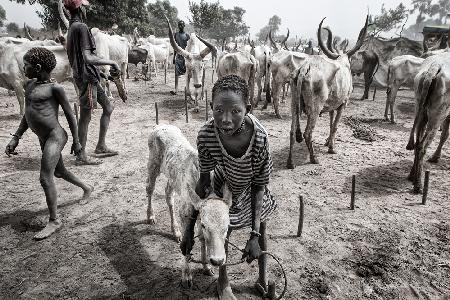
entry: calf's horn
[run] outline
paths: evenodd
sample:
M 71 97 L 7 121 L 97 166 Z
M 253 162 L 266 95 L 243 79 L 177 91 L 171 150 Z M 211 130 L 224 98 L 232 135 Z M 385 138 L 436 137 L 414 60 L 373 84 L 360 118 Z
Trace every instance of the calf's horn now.
M 327 48 L 323 43 L 321 31 L 322 31 L 322 25 L 325 18 L 323 18 L 319 25 L 319 27 L 317 33 L 318 40 L 319 46 L 320 48 L 327 57 L 331 59 L 336 60 L 339 56 L 338 54 L 334 53 Z

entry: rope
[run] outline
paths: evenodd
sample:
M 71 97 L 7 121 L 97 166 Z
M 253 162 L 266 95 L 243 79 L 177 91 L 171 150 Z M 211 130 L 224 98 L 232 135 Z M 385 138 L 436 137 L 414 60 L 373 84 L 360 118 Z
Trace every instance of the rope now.
M 287 276 L 283 266 L 281 263 L 280 259 L 273 254 L 267 251 L 263 251 L 262 250 L 261 255 L 265 255 L 269 256 L 274 259 L 281 269 L 283 275 L 284 283 L 283 292 L 274 300 L 278 300 L 282 299 L 285 294 L 287 290 Z M 230 263 L 226 263 L 222 266 L 234 266 L 245 262 L 246 260 L 247 259 L 243 258 L 239 261 Z M 200 260 L 193 259 L 191 254 L 187 255 L 189 262 L 198 263 L 198 264 L 202 264 L 204 263 Z M 245 251 L 241 249 L 236 245 L 227 239 L 226 240 L 232 247 L 236 249 L 242 253 L 246 252 Z M 193 237 L 197 239 L 198 236 Z

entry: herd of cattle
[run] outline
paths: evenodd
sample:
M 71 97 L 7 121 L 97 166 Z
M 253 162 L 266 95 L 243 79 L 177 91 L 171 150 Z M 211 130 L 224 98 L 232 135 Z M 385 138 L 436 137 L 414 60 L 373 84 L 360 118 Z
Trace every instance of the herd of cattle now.
M 248 39 L 240 46 L 236 43 L 233 49 L 220 50 L 211 43 L 192 33 L 186 49 L 179 48 L 174 39 L 172 29 L 168 20 L 169 38 L 141 38 L 135 33 L 129 38 L 105 33 L 96 28 L 91 29 L 97 48 L 98 55 L 115 61 L 121 68 L 121 78 L 112 78 L 122 99 L 127 97 L 125 76 L 128 72 L 128 65 L 141 63 L 145 66 L 150 66 L 156 76 L 159 62 L 166 69 L 174 52 L 184 57 L 186 62 L 186 92 L 194 101 L 196 110 L 198 110 L 198 101 L 202 96 L 202 76 L 204 68 L 208 63 L 215 66 L 218 78 L 230 74 L 235 74 L 247 80 L 251 91 L 250 99 L 254 109 L 262 99 L 262 93 L 265 92 L 264 108 L 272 101 L 275 115 L 280 119 L 279 102 L 284 100 L 290 86 L 292 97 L 291 114 L 290 149 L 287 167 L 293 169 L 292 153 L 294 141 L 301 142 L 304 138 L 309 150 L 311 163 L 317 163 L 312 142 L 312 135 L 318 116 L 327 111 L 330 116 L 330 130 L 326 145 L 329 153 L 334 153 L 334 139 L 342 113 L 348 102 L 353 88 L 352 76 L 364 73 L 365 87 L 364 98 L 368 97 L 371 82 L 387 88 L 385 118 L 393 122 L 395 97 L 400 86 L 414 88 L 416 96 L 416 114 L 407 149 L 415 149 L 415 158 L 410 177 L 417 192 L 421 189 L 421 176 L 425 151 L 440 125 L 443 130 L 438 148 L 430 160 L 435 163 L 440 157 L 442 146 L 447 138 L 450 119 L 450 103 L 447 84 L 450 77 L 450 52 L 446 49 L 424 49 L 421 43 L 402 38 L 387 40 L 367 35 L 367 20 L 360 32 L 356 44 L 348 51 L 348 40 L 338 43 L 329 28 L 322 28 L 323 19 L 318 28 L 319 55 L 299 51 L 300 43 L 289 50 L 286 44 L 289 32 L 283 41 L 274 41 L 271 32 L 260 46 Z M 54 53 L 57 59 L 57 65 L 51 76 L 59 82 L 71 79 L 71 70 L 65 49 L 63 33 L 58 42 L 51 40 L 32 41 L 22 38 L 0 38 L 0 87 L 15 91 L 20 107 L 20 114 L 24 114 L 24 97 L 23 82 L 25 78 L 23 70 L 23 56 L 28 49 L 37 46 L 46 47 Z M 306 130 L 301 134 L 299 116 L 304 111 L 307 116 Z M 108 76 L 104 76 L 106 91 L 111 97 Z M 64 25 L 68 28 L 69 24 L 61 8 L 60 15 Z M 328 34 L 326 42 L 321 39 L 324 31 Z M 108 66 L 103 66 L 102 73 L 108 74 Z M 191 93 L 190 88 L 191 80 L 195 90 Z M 253 96 L 256 81 L 257 95 Z

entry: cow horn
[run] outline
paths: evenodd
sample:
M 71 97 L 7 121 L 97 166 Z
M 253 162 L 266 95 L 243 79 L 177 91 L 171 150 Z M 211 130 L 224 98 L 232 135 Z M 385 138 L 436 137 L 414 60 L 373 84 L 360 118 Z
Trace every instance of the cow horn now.
M 348 57 L 350 57 L 354 54 L 360 49 L 364 42 L 367 32 L 369 15 L 367 15 L 364 27 L 361 30 L 359 34 L 358 39 L 354 47 L 346 53 Z
M 24 24 L 24 33 L 27 39 L 31 40 L 29 41 L 34 41 L 33 37 L 31 36 L 30 31 L 27 25 L 26 24 L 25 22 Z
M 285 38 L 282 42 L 282 44 L 286 43 L 289 37 L 289 32 L 290 34 L 289 29 L 287 29 L 287 34 Z
M 347 39 L 343 39 L 345 40 L 341 42 L 340 46 L 342 51 L 345 52 L 348 46 L 349 42 L 349 40 Z
M 333 47 L 332 43 L 333 37 L 333 35 L 331 31 L 328 27 L 324 27 L 323 29 L 327 31 L 328 35 L 327 36 L 327 47 L 331 52 L 336 53 L 336 52 Z
M 164 15 L 165 19 L 166 19 L 169 31 L 169 37 L 170 43 L 175 52 L 176 52 L 186 58 L 189 58 L 190 54 L 189 52 L 181 48 L 176 42 L 174 38 L 174 36 L 172 28 L 168 19 L 167 16 Z
M 269 33 L 269 39 L 273 48 L 276 50 L 279 50 L 277 45 L 276 44 L 273 40 L 272 35 L 272 30 L 270 30 Z
M 327 48 L 325 46 L 323 43 L 321 31 L 322 29 L 322 25 L 325 18 L 323 18 L 319 25 L 319 27 L 317 33 L 318 40 L 319 46 L 320 48 L 327 57 L 331 59 L 336 60 L 339 56 L 339 55 L 332 52 Z
M 62 0 L 59 0 L 58 3 L 58 10 L 60 17 L 64 24 L 67 30 L 69 27 L 69 22 L 66 17 L 64 13 L 64 9 Z
M 61 28 L 60 23 L 58 20 L 58 27 L 57 25 L 58 29 L 58 34 L 59 36 L 63 36 L 64 35 Z
M 199 40 L 205 44 L 208 48 L 202 50 L 200 54 L 200 56 L 202 59 L 211 52 L 214 58 L 217 54 L 217 50 L 216 47 L 209 42 L 202 38 L 203 37 L 197 36 Z

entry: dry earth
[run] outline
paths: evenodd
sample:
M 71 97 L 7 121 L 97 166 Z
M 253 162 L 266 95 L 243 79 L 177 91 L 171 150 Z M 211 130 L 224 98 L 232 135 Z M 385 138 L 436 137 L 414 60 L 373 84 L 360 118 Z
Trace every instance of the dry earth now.
M 289 143 L 289 103 L 282 104 L 283 120 L 275 119 L 272 108 L 262 112 L 258 107 L 255 113 L 268 130 L 274 165 L 270 186 L 280 206 L 269 224 L 269 250 L 281 258 L 289 280 L 285 299 L 450 299 L 450 180 L 450 160 L 448 144 L 438 165 L 425 164 L 431 172 L 430 190 L 426 206 L 420 205 L 422 196 L 411 194 L 412 186 L 406 179 L 414 157 L 405 147 L 414 112 L 412 91 L 400 91 L 397 103 L 397 125 L 391 125 L 383 120 L 385 92 L 379 90 L 375 100 L 358 101 L 363 91 L 357 87 L 344 116 L 360 116 L 377 134 L 374 142 L 366 142 L 355 138 L 350 127 L 342 123 L 337 132 L 337 155 L 327 154 L 323 145 L 328 131 L 328 116 L 321 117 L 314 135 L 320 165 L 310 165 L 304 142 L 295 146 L 295 170 L 285 168 Z M 85 181 L 96 186 L 91 202 L 83 206 L 77 203 L 82 191 L 61 180 L 56 180 L 59 194 L 59 212 L 65 225 L 57 234 L 39 243 L 31 238 L 47 216 L 44 194 L 39 182 L 40 150 L 36 136 L 30 131 L 25 134 L 18 148 L 19 155 L 11 158 L 0 155 L 0 299 L 215 299 L 215 277 L 203 276 L 198 265 L 192 290 L 185 290 L 180 286 L 179 247 L 170 234 L 169 214 L 164 199 L 165 176 L 158 178 L 155 194 L 157 225 L 146 225 L 146 191 L 147 135 L 155 125 L 154 101 L 160 102 L 160 123 L 169 123 L 179 126 L 193 145 L 198 130 L 204 121 L 204 102 L 199 113 L 189 111 L 190 123 L 185 123 L 183 95 L 173 96 L 168 94 L 173 84 L 173 74 L 170 70 L 168 86 L 163 84 L 163 76 L 146 83 L 129 80 L 129 101 L 126 105 L 117 100 L 108 136 L 109 146 L 120 151 L 120 156 L 105 159 L 101 166 L 77 167 L 69 154 L 71 138 L 63 151 L 67 167 Z M 2 89 L 0 93 L 0 149 L 5 147 L 19 123 L 17 100 Z M 234 292 L 239 299 L 259 299 L 252 285 L 257 277 L 257 263 L 236 265 L 229 270 Z M 303 237 L 295 237 L 298 222 L 299 194 L 305 198 L 305 219 Z M 94 150 L 101 110 L 95 110 L 90 128 L 88 150 Z M 283 284 L 280 269 L 271 261 L 270 277 L 276 281 L 279 293 Z M 349 210 L 351 179 L 356 174 L 356 210 Z M 249 232 L 242 230 L 232 234 L 232 241 L 243 247 Z M 74 87 L 66 82 L 65 86 L 71 100 L 75 101 Z M 235 261 L 240 258 L 238 251 L 231 251 L 230 260 Z M 67 122 L 61 113 L 61 122 L 68 131 Z M 197 242 L 194 251 L 198 258 L 199 246 Z M 436 140 L 431 147 L 428 156 L 436 147 Z M 211 74 L 208 70 L 207 77 L 210 86 Z

